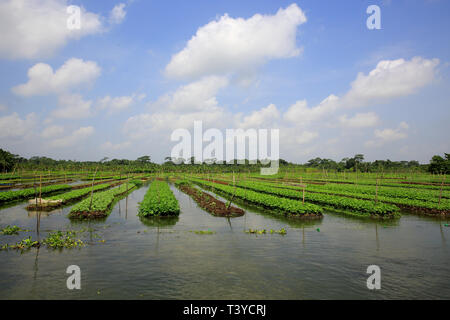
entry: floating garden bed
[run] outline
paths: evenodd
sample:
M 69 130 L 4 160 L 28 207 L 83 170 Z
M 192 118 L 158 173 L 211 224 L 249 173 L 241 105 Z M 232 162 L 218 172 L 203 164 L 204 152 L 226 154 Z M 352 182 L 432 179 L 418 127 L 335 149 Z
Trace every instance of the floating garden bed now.
M 29 200 L 29 205 L 25 208 L 28 210 L 52 210 L 60 206 L 79 200 L 88 195 L 92 192 L 96 192 L 104 190 L 108 188 L 116 186 L 118 183 L 112 184 L 104 184 L 96 185 L 89 187 L 81 189 L 73 190 L 66 193 L 61 194 L 44 199 L 39 199 Z
M 154 180 L 151 184 L 142 202 L 140 202 L 138 215 L 142 217 L 163 216 L 168 216 L 179 215 L 180 211 L 179 204 L 177 200 L 173 194 L 168 184 L 165 182 L 157 180 Z
M 213 192 L 216 192 L 239 199 L 263 209 L 272 211 L 273 212 L 293 217 L 310 218 L 322 218 L 322 209 L 317 205 L 293 200 L 253 191 L 241 188 L 235 187 L 203 181 L 204 180 L 193 179 L 192 181 L 208 189 L 214 189 Z
M 194 199 L 195 202 L 203 209 L 212 214 L 216 216 L 233 217 L 241 216 L 246 212 L 240 208 L 225 204 L 224 202 L 217 199 L 211 195 L 195 187 L 190 183 L 186 181 L 179 181 L 175 184 L 181 191 L 187 194 Z
M 69 218 L 87 219 L 96 218 L 104 218 L 108 216 L 113 205 L 115 201 L 119 199 L 122 196 L 128 193 L 136 188 L 135 184 L 129 183 L 127 188 L 123 184 L 116 188 L 101 192 L 95 193 L 92 198 L 90 196 L 77 204 L 73 206 L 69 214 Z
M 306 201 L 330 207 L 351 211 L 360 216 L 364 216 L 374 218 L 390 218 L 399 217 L 399 208 L 393 205 L 382 203 L 375 203 L 371 201 L 325 194 L 306 192 L 305 195 L 305 201 Z M 243 188 L 255 191 L 279 196 L 292 199 L 301 199 L 302 196 L 301 189 L 297 190 L 277 188 L 263 184 L 251 182 L 240 182 L 238 185 Z
M 0 204 L 6 203 L 8 202 L 20 200 L 24 200 L 35 197 L 37 194 L 46 195 L 58 192 L 67 191 L 73 188 L 69 185 L 52 185 L 50 186 L 46 186 L 39 189 L 39 187 L 20 190 L 14 191 L 10 191 L 0 192 Z

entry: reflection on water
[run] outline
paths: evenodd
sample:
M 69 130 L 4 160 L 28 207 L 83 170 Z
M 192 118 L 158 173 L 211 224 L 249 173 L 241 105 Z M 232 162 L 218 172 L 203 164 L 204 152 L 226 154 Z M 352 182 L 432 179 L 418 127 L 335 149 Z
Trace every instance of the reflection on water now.
M 247 206 L 245 215 L 233 218 L 215 217 L 200 209 L 192 199 L 175 188 L 171 188 L 180 203 L 181 212 L 179 217 L 165 218 L 141 218 L 137 216 L 138 205 L 148 188 L 142 187 L 116 203 L 109 217 L 100 221 L 67 219 L 71 205 L 51 212 L 26 212 L 24 202 L 0 210 L 0 227 L 16 225 L 31 231 L 15 236 L 0 236 L 0 243 L 15 243 L 28 236 L 41 240 L 52 230 L 84 230 L 79 233 L 88 246 L 79 249 L 50 250 L 44 247 L 20 253 L 16 251 L 0 251 L 0 299 L 345 299 L 450 299 L 450 253 L 447 243 L 449 228 L 445 226 L 448 222 L 406 214 L 396 222 L 368 221 L 326 212 L 322 220 L 297 220 L 269 214 Z M 82 290 L 69 291 L 66 287 L 66 267 L 72 264 L 79 265 L 82 271 Z M 380 265 L 382 275 L 382 289 L 375 292 L 366 288 L 366 268 L 372 264 Z M 249 229 L 287 229 L 287 235 L 271 234 L 256 235 L 244 233 Z M 194 231 L 208 231 L 214 234 L 198 234 Z

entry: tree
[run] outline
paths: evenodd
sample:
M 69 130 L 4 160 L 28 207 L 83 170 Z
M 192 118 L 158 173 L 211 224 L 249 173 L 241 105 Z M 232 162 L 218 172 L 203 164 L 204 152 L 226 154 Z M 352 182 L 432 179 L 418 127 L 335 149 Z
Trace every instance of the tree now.
M 143 156 L 142 156 L 136 159 L 138 160 L 135 161 L 139 162 L 144 163 L 149 163 L 151 161 L 151 157 L 147 155 Z
M 450 172 L 450 154 L 445 153 L 445 159 L 438 155 L 434 155 L 432 158 L 428 167 L 428 171 L 431 173 L 438 174 L 449 174 Z

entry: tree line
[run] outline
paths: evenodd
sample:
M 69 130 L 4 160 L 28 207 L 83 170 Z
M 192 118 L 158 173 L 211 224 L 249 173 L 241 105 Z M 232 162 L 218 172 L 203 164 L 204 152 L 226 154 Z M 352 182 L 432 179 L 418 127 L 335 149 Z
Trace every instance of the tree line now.
M 239 163 L 237 159 L 220 165 L 211 160 L 206 160 L 197 164 L 194 157 L 187 160 L 177 161 L 167 156 L 164 163 L 158 164 L 151 161 L 151 157 L 147 155 L 141 156 L 135 160 L 123 159 L 110 159 L 106 157 L 96 161 L 57 160 L 47 157 L 34 156 L 28 159 L 11 153 L 0 148 L 0 167 L 3 172 L 11 172 L 19 169 L 24 170 L 69 170 L 73 171 L 86 170 L 95 170 L 95 168 L 105 171 L 125 170 L 129 172 L 157 172 L 161 171 L 170 172 L 185 172 L 189 171 L 202 172 L 245 172 L 249 171 L 256 172 L 262 167 L 269 166 L 258 160 L 255 164 L 246 159 L 242 160 L 244 164 Z M 417 161 L 396 161 L 386 160 L 364 161 L 364 154 L 357 154 L 352 157 L 347 157 L 338 162 L 331 159 L 314 158 L 303 164 L 296 164 L 280 158 L 279 163 L 281 168 L 299 167 L 342 172 L 343 171 L 376 172 L 385 171 L 418 170 L 438 174 L 450 174 L 450 154 L 445 153 L 443 157 L 439 155 L 434 155 L 428 164 L 421 164 Z

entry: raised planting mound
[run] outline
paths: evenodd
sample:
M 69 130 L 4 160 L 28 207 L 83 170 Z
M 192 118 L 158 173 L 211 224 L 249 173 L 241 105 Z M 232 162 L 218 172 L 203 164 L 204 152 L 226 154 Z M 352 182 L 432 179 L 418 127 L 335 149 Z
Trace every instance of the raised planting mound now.
M 130 183 L 128 185 L 128 190 L 125 183 L 116 188 L 94 194 L 92 198 L 92 204 L 90 196 L 77 204 L 73 206 L 69 214 L 69 218 L 103 218 L 109 215 L 110 211 L 115 200 L 116 200 L 121 196 L 135 189 L 136 187 L 134 184 Z
M 139 211 L 138 215 L 142 217 L 162 216 L 166 216 L 179 215 L 180 210 L 178 202 L 167 183 L 162 181 L 154 180 L 151 184 L 148 190 L 139 206 Z
M 102 184 L 80 189 L 74 190 L 61 194 L 44 199 L 37 199 L 29 200 L 29 205 L 25 208 L 28 210 L 52 210 L 57 207 L 80 199 L 90 194 L 92 190 L 95 192 L 101 191 L 114 186 L 115 184 Z
M 281 214 L 295 217 L 314 218 L 322 218 L 322 208 L 314 204 L 306 203 L 299 201 L 284 198 L 240 188 L 219 184 L 217 184 L 197 179 L 192 179 L 192 181 L 204 187 L 212 190 L 212 191 L 239 199 L 256 206 L 274 212 Z
M 192 197 L 197 204 L 202 208 L 208 212 L 216 216 L 233 217 L 242 216 L 245 212 L 243 209 L 232 206 L 224 203 L 224 202 L 217 199 L 211 195 L 195 187 L 187 181 L 177 181 L 176 186 L 182 191 Z
M 69 185 L 53 185 L 49 186 L 44 186 L 40 191 L 39 187 L 20 190 L 14 191 L 10 191 L 0 192 L 0 204 L 10 202 L 10 201 L 25 200 L 34 197 L 40 193 L 43 195 L 70 190 L 72 187 Z
M 383 203 L 375 203 L 374 201 L 370 201 L 327 194 L 323 194 L 307 192 L 305 194 L 305 201 L 319 204 L 331 208 L 342 209 L 348 212 L 349 215 L 376 218 L 390 218 L 399 217 L 399 209 L 397 206 Z M 284 189 L 253 182 L 241 182 L 237 185 L 242 188 L 292 199 L 302 199 L 303 195 L 300 190 Z

